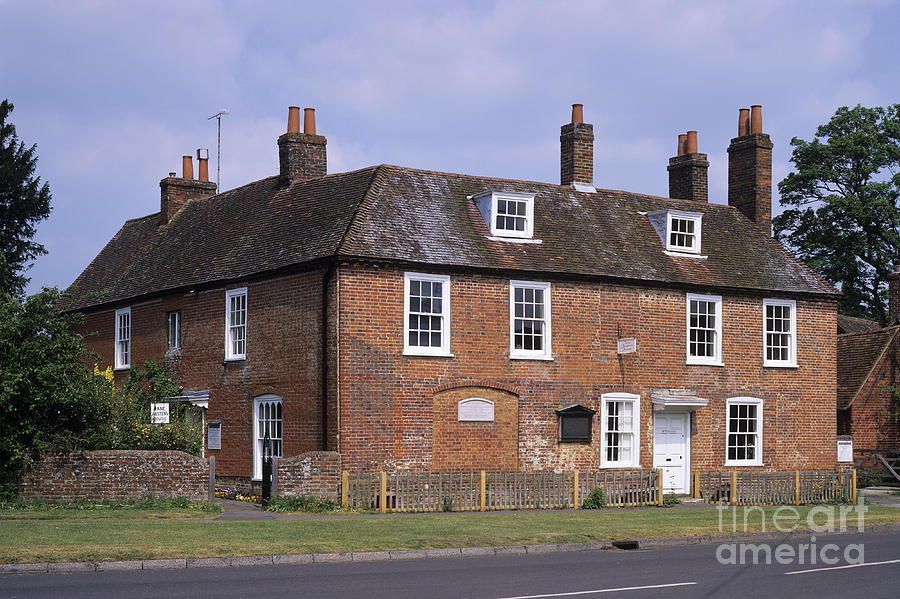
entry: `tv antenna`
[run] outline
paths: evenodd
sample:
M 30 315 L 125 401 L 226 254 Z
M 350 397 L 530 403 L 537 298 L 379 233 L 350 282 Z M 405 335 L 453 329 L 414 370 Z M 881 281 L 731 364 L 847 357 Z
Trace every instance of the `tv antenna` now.
M 217 193 L 221 193 L 220 174 L 220 163 L 221 141 L 221 117 L 230 113 L 228 109 L 222 108 L 215 114 L 207 119 L 210 120 L 215 118 L 217 121 L 217 127 L 218 131 L 217 136 Z

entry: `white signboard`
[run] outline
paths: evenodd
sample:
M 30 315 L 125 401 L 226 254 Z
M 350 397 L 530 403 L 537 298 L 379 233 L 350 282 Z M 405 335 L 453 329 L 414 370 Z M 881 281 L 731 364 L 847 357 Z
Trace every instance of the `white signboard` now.
M 853 449 L 852 440 L 837 440 L 837 456 L 838 462 L 853 462 Z
M 169 424 L 169 403 L 151 403 L 151 424 Z
M 488 400 L 479 398 L 472 398 L 463 400 L 458 403 L 458 421 L 467 421 L 490 422 L 494 422 L 494 403 Z
M 636 338 L 622 338 L 618 340 L 618 349 L 617 347 L 618 354 L 636 353 Z
M 221 450 L 221 422 L 216 420 L 208 422 L 207 428 L 208 434 L 207 445 L 207 449 L 212 450 Z

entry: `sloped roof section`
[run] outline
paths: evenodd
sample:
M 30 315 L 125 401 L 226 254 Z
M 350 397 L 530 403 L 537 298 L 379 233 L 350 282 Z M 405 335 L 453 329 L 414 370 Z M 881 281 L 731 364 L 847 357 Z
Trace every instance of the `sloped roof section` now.
M 848 333 L 856 333 L 873 331 L 882 328 L 883 325 L 875 321 L 861 318 L 837 314 L 837 326 L 839 334 Z
M 776 293 L 834 295 L 838 292 L 732 208 L 615 191 L 579 192 L 568 186 L 443 173 L 384 165 L 279 187 L 276 176 L 218 195 L 191 201 L 165 226 L 157 227 L 157 214 L 128 221 L 75 282 L 72 309 L 83 309 L 123 301 L 163 291 L 248 277 L 329 257 L 383 260 L 428 265 L 614 278 L 641 282 L 761 290 Z M 514 191 L 534 194 L 534 236 L 540 243 L 514 243 L 490 239 L 484 219 L 468 196 L 486 191 Z M 669 256 L 645 213 L 666 208 L 703 212 L 702 258 Z
M 278 177 L 272 177 L 217 195 L 191 201 L 166 225 L 158 227 L 158 213 L 128 221 L 75 281 L 68 309 L 82 309 L 121 301 L 163 291 L 219 281 L 233 280 L 334 255 L 357 209 L 370 185 L 376 169 L 372 168 L 328 176 L 283 187 L 279 186 Z
M 900 327 L 894 326 L 868 332 L 837 335 L 837 380 L 838 386 L 837 405 L 838 409 L 846 409 L 851 406 L 860 390 L 882 358 L 897 334 Z

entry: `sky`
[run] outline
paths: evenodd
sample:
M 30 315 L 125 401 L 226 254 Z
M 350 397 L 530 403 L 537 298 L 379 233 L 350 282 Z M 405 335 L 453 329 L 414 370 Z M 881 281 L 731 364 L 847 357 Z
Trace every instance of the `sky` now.
M 215 178 L 217 131 L 211 116 L 223 108 L 220 158 L 222 191 L 278 173 L 277 136 L 286 130 L 288 106 L 315 107 L 318 133 L 328 138 L 328 172 L 340 172 L 382 163 L 434 170 L 559 183 L 559 127 L 570 120 L 572 103 L 583 103 L 585 121 L 594 124 L 594 186 L 664 196 L 668 195 L 667 159 L 675 154 L 677 134 L 696 128 L 701 152 L 708 153 L 710 202 L 727 203 L 727 145 L 737 132 L 738 108 L 762 104 L 764 130 L 774 141 L 775 184 L 790 172 L 791 137 L 807 139 L 842 106 L 879 106 L 900 102 L 900 2 L 886 0 L 624 1 L 402 1 L 256 2 L 181 0 L 175 2 L 0 0 L 0 95 L 16 105 L 11 117 L 21 141 L 37 145 L 37 174 L 51 185 L 53 213 L 39 225 L 36 239 L 49 250 L 30 270 L 29 294 L 45 286 L 68 287 L 126 220 L 159 211 L 159 181 L 172 171 L 181 173 L 181 156 L 209 147 L 211 178 Z

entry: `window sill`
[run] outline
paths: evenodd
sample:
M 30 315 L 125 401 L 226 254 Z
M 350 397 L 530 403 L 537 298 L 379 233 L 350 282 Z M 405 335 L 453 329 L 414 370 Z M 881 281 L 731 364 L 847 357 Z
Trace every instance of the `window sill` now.
M 405 350 L 402 355 L 404 356 L 411 357 L 439 358 L 455 358 L 455 354 L 451 353 L 427 353 Z
M 520 355 L 511 354 L 507 357 L 511 360 L 525 360 L 548 361 L 554 361 L 554 356 Z
M 663 251 L 665 255 L 675 257 L 683 257 L 703 259 L 707 259 L 709 257 L 706 255 L 702 255 L 698 252 L 690 252 L 667 249 Z
M 495 234 L 493 234 L 487 237 L 488 240 L 514 243 L 527 244 L 541 244 L 544 242 L 540 239 L 536 239 L 520 237 L 512 237 L 502 236 Z
M 237 356 L 233 357 L 226 357 L 223 362 L 239 362 L 244 361 L 246 360 L 246 356 Z
M 619 464 L 601 463 L 599 467 L 601 469 L 616 469 L 637 468 L 641 468 L 640 464 L 628 463 Z M 658 468 L 657 466 L 653 468 Z
M 112 369 L 115 371 L 125 371 L 130 370 L 131 367 L 129 363 L 128 365 L 116 366 Z
M 738 462 L 730 461 L 726 460 L 724 464 L 725 467 L 763 467 L 765 463 L 759 462 Z
M 559 445 L 567 444 L 588 445 L 592 444 L 590 439 L 561 439 L 557 441 Z
M 799 367 L 796 363 L 789 363 L 767 362 L 764 361 L 763 367 L 768 368 L 796 369 Z
M 716 362 L 704 362 L 687 360 L 685 365 L 698 366 L 706 366 L 723 367 L 725 366 L 724 362 L 720 361 Z

